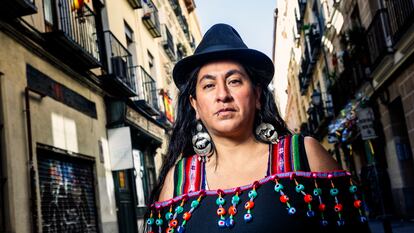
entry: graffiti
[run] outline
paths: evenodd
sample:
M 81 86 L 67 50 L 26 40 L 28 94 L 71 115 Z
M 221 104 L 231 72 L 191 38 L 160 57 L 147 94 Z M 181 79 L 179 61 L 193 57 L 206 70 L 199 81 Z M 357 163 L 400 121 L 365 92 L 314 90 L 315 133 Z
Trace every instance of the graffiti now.
M 60 161 L 49 159 L 39 160 L 39 173 L 41 200 L 42 222 L 43 232 L 47 233 L 64 232 L 70 233 L 85 232 L 97 232 L 96 220 L 95 218 L 96 214 L 94 197 L 93 182 L 91 168 L 86 165 Z

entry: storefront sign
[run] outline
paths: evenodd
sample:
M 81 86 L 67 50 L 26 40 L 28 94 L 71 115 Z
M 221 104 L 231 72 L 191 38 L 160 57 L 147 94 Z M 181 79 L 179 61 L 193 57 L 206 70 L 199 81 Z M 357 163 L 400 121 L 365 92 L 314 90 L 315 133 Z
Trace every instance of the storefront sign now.
M 357 115 L 358 113 L 358 119 L 357 123 L 360 130 L 362 140 L 366 140 L 373 139 L 377 137 L 374 127 L 374 114 L 372 108 L 363 108 L 358 110 Z
M 136 111 L 129 107 L 127 107 L 126 118 L 129 122 L 138 127 L 144 130 L 150 134 L 154 137 L 157 138 L 161 141 L 162 141 L 162 136 L 164 133 L 163 129 L 154 123 L 146 119 L 145 117 L 138 113 Z

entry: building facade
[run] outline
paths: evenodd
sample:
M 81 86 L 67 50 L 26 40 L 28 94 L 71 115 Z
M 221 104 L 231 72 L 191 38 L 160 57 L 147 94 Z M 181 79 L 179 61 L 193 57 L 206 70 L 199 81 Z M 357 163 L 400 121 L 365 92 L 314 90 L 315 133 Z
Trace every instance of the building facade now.
M 175 62 L 193 51 L 201 36 L 193 1 L 157 0 L 5 0 L 0 10 L 0 207 L 0 232 L 137 232 L 140 228 L 146 205 L 165 151 L 169 131 L 174 121 L 173 105 L 176 91 L 172 82 L 171 71 Z
M 338 161 L 343 168 L 350 170 L 363 186 L 367 202 L 367 209 L 372 217 L 391 216 L 398 218 L 412 218 L 414 213 L 413 185 L 414 171 L 413 166 L 414 136 L 413 129 L 414 119 L 412 114 L 413 98 L 412 85 L 414 81 L 413 63 L 414 27 L 413 23 L 414 13 L 414 2 L 402 0 L 390 1 L 374 0 L 370 1 L 348 0 L 335 1 L 321 0 L 297 1 L 295 11 L 298 45 L 301 58 L 299 62 L 291 56 L 291 75 L 289 79 L 287 118 L 291 128 L 299 128 L 302 132 L 316 136 Z

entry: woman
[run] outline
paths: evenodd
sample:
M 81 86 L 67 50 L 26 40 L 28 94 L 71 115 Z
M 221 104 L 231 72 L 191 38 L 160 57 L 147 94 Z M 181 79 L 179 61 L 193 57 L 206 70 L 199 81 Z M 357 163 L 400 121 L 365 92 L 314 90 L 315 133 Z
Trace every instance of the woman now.
M 272 61 L 261 52 L 247 48 L 237 32 L 230 25 L 218 24 L 208 30 L 193 55 L 185 58 L 177 63 L 173 72 L 174 81 L 180 92 L 178 102 L 176 125 L 173 130 L 167 156 L 160 173 L 159 184 L 154 190 L 152 200 L 159 200 L 151 206 L 147 222 L 147 232 L 222 232 L 228 230 L 235 232 L 297 232 L 305 230 L 330 232 L 355 230 L 363 232 L 367 230 L 366 219 L 362 214 L 360 201 L 348 173 L 339 171 L 331 172 L 338 169 L 336 163 L 315 139 L 296 135 L 292 136 L 278 113 L 272 96 L 267 87 L 273 76 L 274 70 Z

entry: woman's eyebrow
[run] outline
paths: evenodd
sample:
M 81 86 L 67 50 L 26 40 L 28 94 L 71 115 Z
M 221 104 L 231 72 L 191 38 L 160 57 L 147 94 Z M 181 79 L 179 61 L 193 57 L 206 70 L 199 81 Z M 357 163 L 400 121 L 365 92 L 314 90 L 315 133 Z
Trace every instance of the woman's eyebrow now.
M 238 69 L 231 69 L 233 70 L 229 70 L 226 74 L 225 76 L 226 78 L 230 76 L 235 74 L 239 74 L 245 77 L 246 75 L 244 72 Z
M 199 83 L 200 83 L 206 79 L 211 80 L 215 80 L 216 78 L 216 76 L 210 74 L 206 74 L 202 76 L 198 82 Z

